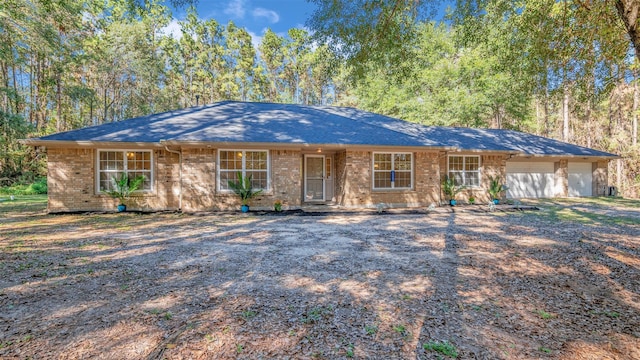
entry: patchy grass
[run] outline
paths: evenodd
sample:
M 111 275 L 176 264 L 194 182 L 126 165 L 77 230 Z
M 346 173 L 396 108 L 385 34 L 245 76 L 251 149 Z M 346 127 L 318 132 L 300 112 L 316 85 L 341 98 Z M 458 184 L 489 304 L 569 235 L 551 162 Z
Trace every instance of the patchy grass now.
M 453 358 L 457 358 L 458 354 L 456 347 L 447 341 L 442 342 L 434 341 L 430 341 L 422 346 L 425 350 L 434 351 L 446 356 Z
M 13 195 L 14 200 L 11 200 L 10 195 L 0 195 L 0 214 L 5 213 L 5 214 L 14 213 L 37 213 L 46 211 L 47 205 L 47 194 L 40 194 L 38 195 Z
M 527 200 L 527 204 L 539 206 L 543 211 L 527 213 L 526 216 L 534 216 L 554 222 L 575 222 L 590 225 L 640 225 L 640 200 L 618 198 L 616 197 L 596 197 L 594 198 L 571 198 Z

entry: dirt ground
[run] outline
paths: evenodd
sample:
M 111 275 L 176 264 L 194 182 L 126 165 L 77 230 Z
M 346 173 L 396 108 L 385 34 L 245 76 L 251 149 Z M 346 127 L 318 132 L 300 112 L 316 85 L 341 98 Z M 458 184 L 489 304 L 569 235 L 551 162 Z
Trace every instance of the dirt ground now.
M 381 359 L 489 359 L 640 359 L 640 214 L 635 205 L 623 207 L 584 203 L 543 203 L 540 211 L 510 212 L 485 212 L 443 209 L 428 213 L 386 215 L 338 213 L 318 216 L 215 214 L 97 214 L 47 215 L 42 212 L 0 211 L 0 358 L 67 359 L 214 359 L 239 358 L 262 359 L 336 358 Z

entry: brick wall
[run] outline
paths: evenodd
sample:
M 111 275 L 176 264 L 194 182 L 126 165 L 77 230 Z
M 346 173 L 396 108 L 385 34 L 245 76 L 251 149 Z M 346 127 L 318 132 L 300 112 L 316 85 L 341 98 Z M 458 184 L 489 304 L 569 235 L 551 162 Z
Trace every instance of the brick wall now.
M 335 193 L 336 203 L 339 204 L 344 205 L 345 196 L 346 176 L 347 176 L 346 167 L 347 151 L 341 151 L 336 153 L 334 157 L 335 165 L 334 163 L 335 169 Z
M 593 183 L 592 194 L 595 196 L 604 196 L 608 195 L 608 161 L 603 160 L 593 163 L 593 178 L 592 185 Z
M 193 148 L 182 149 L 182 210 L 188 212 L 215 209 L 217 208 L 218 200 L 216 197 L 216 173 L 217 153 L 215 149 Z M 178 188 L 179 195 L 179 167 L 162 176 L 162 181 L 173 184 L 173 188 Z
M 472 193 L 478 203 L 487 203 L 491 200 L 487 189 L 489 188 L 491 182 L 491 178 L 499 178 L 502 184 L 506 184 L 506 165 L 507 155 L 483 155 L 481 158 L 481 173 L 482 177 L 481 184 L 481 189 L 474 189 Z M 503 199 L 506 195 L 505 192 L 500 194 Z
M 180 207 L 180 191 L 182 190 L 182 211 L 235 210 L 240 208 L 240 202 L 236 195 L 217 192 L 216 175 L 217 153 L 215 149 L 195 148 L 184 148 L 182 152 L 182 185 L 180 181 L 180 159 L 178 154 L 159 149 L 153 150 L 154 168 L 154 193 L 133 196 L 127 204 L 130 210 L 174 210 Z M 337 203 L 347 207 L 373 207 L 380 202 L 392 207 L 407 206 L 428 206 L 433 203 L 439 203 L 444 197 L 441 193 L 441 180 L 447 172 L 447 153 L 434 151 L 414 152 L 414 190 L 372 190 L 372 151 L 339 151 L 334 155 L 335 195 Z M 49 148 L 48 156 L 49 212 L 81 211 L 114 211 L 118 201 L 102 194 L 96 194 L 95 183 L 96 149 L 65 149 Z M 281 200 L 286 208 L 296 208 L 301 207 L 303 179 L 303 154 L 296 150 L 270 150 L 272 191 L 261 195 L 251 202 L 253 209 L 272 209 L 275 200 Z M 458 196 L 457 200 L 466 201 L 471 194 L 480 202 L 490 201 L 487 191 L 490 176 L 500 176 L 504 182 L 506 171 L 506 155 L 483 155 L 481 159 L 482 189 L 466 189 Z M 557 196 L 566 196 L 568 192 L 567 159 L 556 162 L 555 171 Z M 594 195 L 601 195 L 602 190 L 607 184 L 607 160 L 594 163 L 593 181 Z
M 93 196 L 95 184 L 94 179 L 94 151 L 90 149 L 64 149 L 52 148 L 47 150 L 48 164 L 48 208 L 50 212 L 62 212 L 71 211 L 94 210 L 100 209 Z
M 183 149 L 183 195 L 182 199 L 183 211 L 190 212 L 220 210 L 238 210 L 242 204 L 236 194 L 226 192 L 222 193 L 218 192 L 217 175 L 217 153 L 215 149 Z M 301 152 L 293 150 L 270 150 L 271 170 L 271 191 L 263 193 L 250 201 L 250 206 L 254 209 L 272 209 L 275 201 L 280 200 L 283 204 L 283 208 L 299 208 L 301 196 Z
M 568 159 L 563 159 L 554 163 L 554 167 L 555 171 L 554 174 L 555 184 L 555 188 L 554 197 L 567 197 L 569 192 L 568 191 Z
M 49 196 L 48 211 L 53 212 L 86 211 L 108 211 L 115 210 L 118 200 L 96 192 L 95 173 L 97 149 L 72 149 L 50 148 L 46 151 L 48 155 L 48 178 Z M 154 193 L 133 195 L 127 203 L 129 209 L 146 211 L 157 210 L 176 209 L 178 205 L 176 188 L 178 173 L 178 155 L 166 156 L 164 150 L 152 151 L 154 161 L 155 171 Z M 166 181 L 170 176 L 174 181 Z
M 300 151 L 288 150 L 273 150 L 271 153 L 271 169 L 273 194 L 270 196 L 264 196 L 258 204 L 261 206 L 272 207 L 275 200 L 281 200 L 283 203 L 283 208 L 299 208 L 301 204 L 302 190 L 302 156 Z
M 372 152 L 358 151 L 347 151 L 336 155 L 336 173 L 338 182 L 336 188 L 338 203 L 347 207 L 373 207 L 380 203 L 384 203 L 387 207 L 416 206 L 427 206 L 433 203 L 438 204 L 440 188 L 438 179 L 440 175 L 438 163 L 439 152 L 414 152 L 414 190 L 373 190 L 372 179 Z

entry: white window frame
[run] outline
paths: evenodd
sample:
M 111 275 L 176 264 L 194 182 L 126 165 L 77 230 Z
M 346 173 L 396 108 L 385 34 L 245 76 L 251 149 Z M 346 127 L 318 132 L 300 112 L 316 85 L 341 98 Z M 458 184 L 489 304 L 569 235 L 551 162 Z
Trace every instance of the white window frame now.
M 411 152 L 384 152 L 380 151 L 378 152 L 373 152 L 371 161 L 372 174 L 371 179 L 372 189 L 377 191 L 382 190 L 412 190 L 414 187 L 414 178 L 415 168 L 414 164 L 415 158 L 415 154 Z M 376 172 L 388 172 L 388 170 L 375 170 L 375 155 L 378 154 L 391 155 L 391 171 L 395 171 L 394 169 L 395 155 L 411 155 L 410 183 L 410 187 L 396 187 L 395 182 L 391 182 L 391 187 L 376 187 L 375 182 L 375 176 Z
M 95 184 L 96 194 L 104 194 L 106 193 L 100 189 L 100 174 L 103 172 L 112 172 L 110 171 L 102 171 L 100 167 L 100 154 L 104 152 L 119 152 L 123 154 L 123 171 L 128 174 L 130 172 L 144 172 L 139 170 L 133 170 L 129 171 L 127 160 L 126 162 L 128 152 L 144 152 L 149 153 L 150 164 L 149 177 L 150 189 L 140 189 L 133 192 L 134 193 L 152 193 L 156 190 L 154 186 L 155 182 L 154 151 L 146 149 L 97 149 L 95 156 Z
M 460 173 L 462 178 L 463 184 L 455 184 L 458 185 L 463 185 L 468 188 L 482 188 L 482 179 L 481 168 L 482 170 L 481 155 L 449 155 L 447 159 L 447 176 L 451 176 L 452 172 L 456 173 Z M 450 161 L 452 157 L 463 157 L 462 170 L 451 170 L 451 161 Z M 476 158 L 478 163 L 478 170 L 474 171 L 465 170 L 467 158 Z M 469 173 L 478 173 L 478 185 L 471 186 L 466 184 L 467 177 L 466 174 Z
M 221 162 L 220 158 L 221 152 L 242 152 L 242 167 L 241 171 L 243 177 L 246 176 L 246 152 L 265 152 L 267 156 L 267 167 L 266 171 L 267 175 L 267 189 L 260 189 L 264 192 L 269 192 L 271 188 L 271 167 L 270 165 L 271 161 L 270 151 L 263 149 L 218 149 L 217 154 L 216 179 L 217 186 L 217 190 L 221 193 L 233 193 L 233 190 L 227 189 L 223 189 L 221 186 L 221 180 L 220 176 L 221 168 Z

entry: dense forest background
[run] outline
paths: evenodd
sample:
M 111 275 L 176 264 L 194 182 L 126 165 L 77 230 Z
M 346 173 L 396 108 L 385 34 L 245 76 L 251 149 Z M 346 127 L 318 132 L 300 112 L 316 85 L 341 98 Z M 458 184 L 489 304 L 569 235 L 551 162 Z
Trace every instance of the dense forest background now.
M 225 100 L 257 101 L 352 106 L 428 125 L 506 128 L 529 132 L 618 154 L 623 158 L 610 164 L 610 181 L 626 197 L 638 197 L 640 190 L 640 159 L 637 135 L 640 96 L 638 59 L 633 44 L 639 26 L 638 7 L 633 0 L 483 0 L 459 0 L 443 22 L 430 21 L 438 3 L 412 0 L 358 1 L 312 0 L 318 8 L 307 22 L 309 29 L 290 29 L 286 35 L 267 30 L 257 45 L 247 31 L 233 24 L 201 19 L 189 2 L 174 1 L 170 4 L 147 0 L 5 0 L 0 6 L 0 185 L 32 181 L 46 174 L 44 151 L 20 145 L 17 140 L 159 112 Z M 185 6 L 188 16 L 180 22 L 180 36 L 168 34 L 166 28 L 172 19 L 171 6 Z

